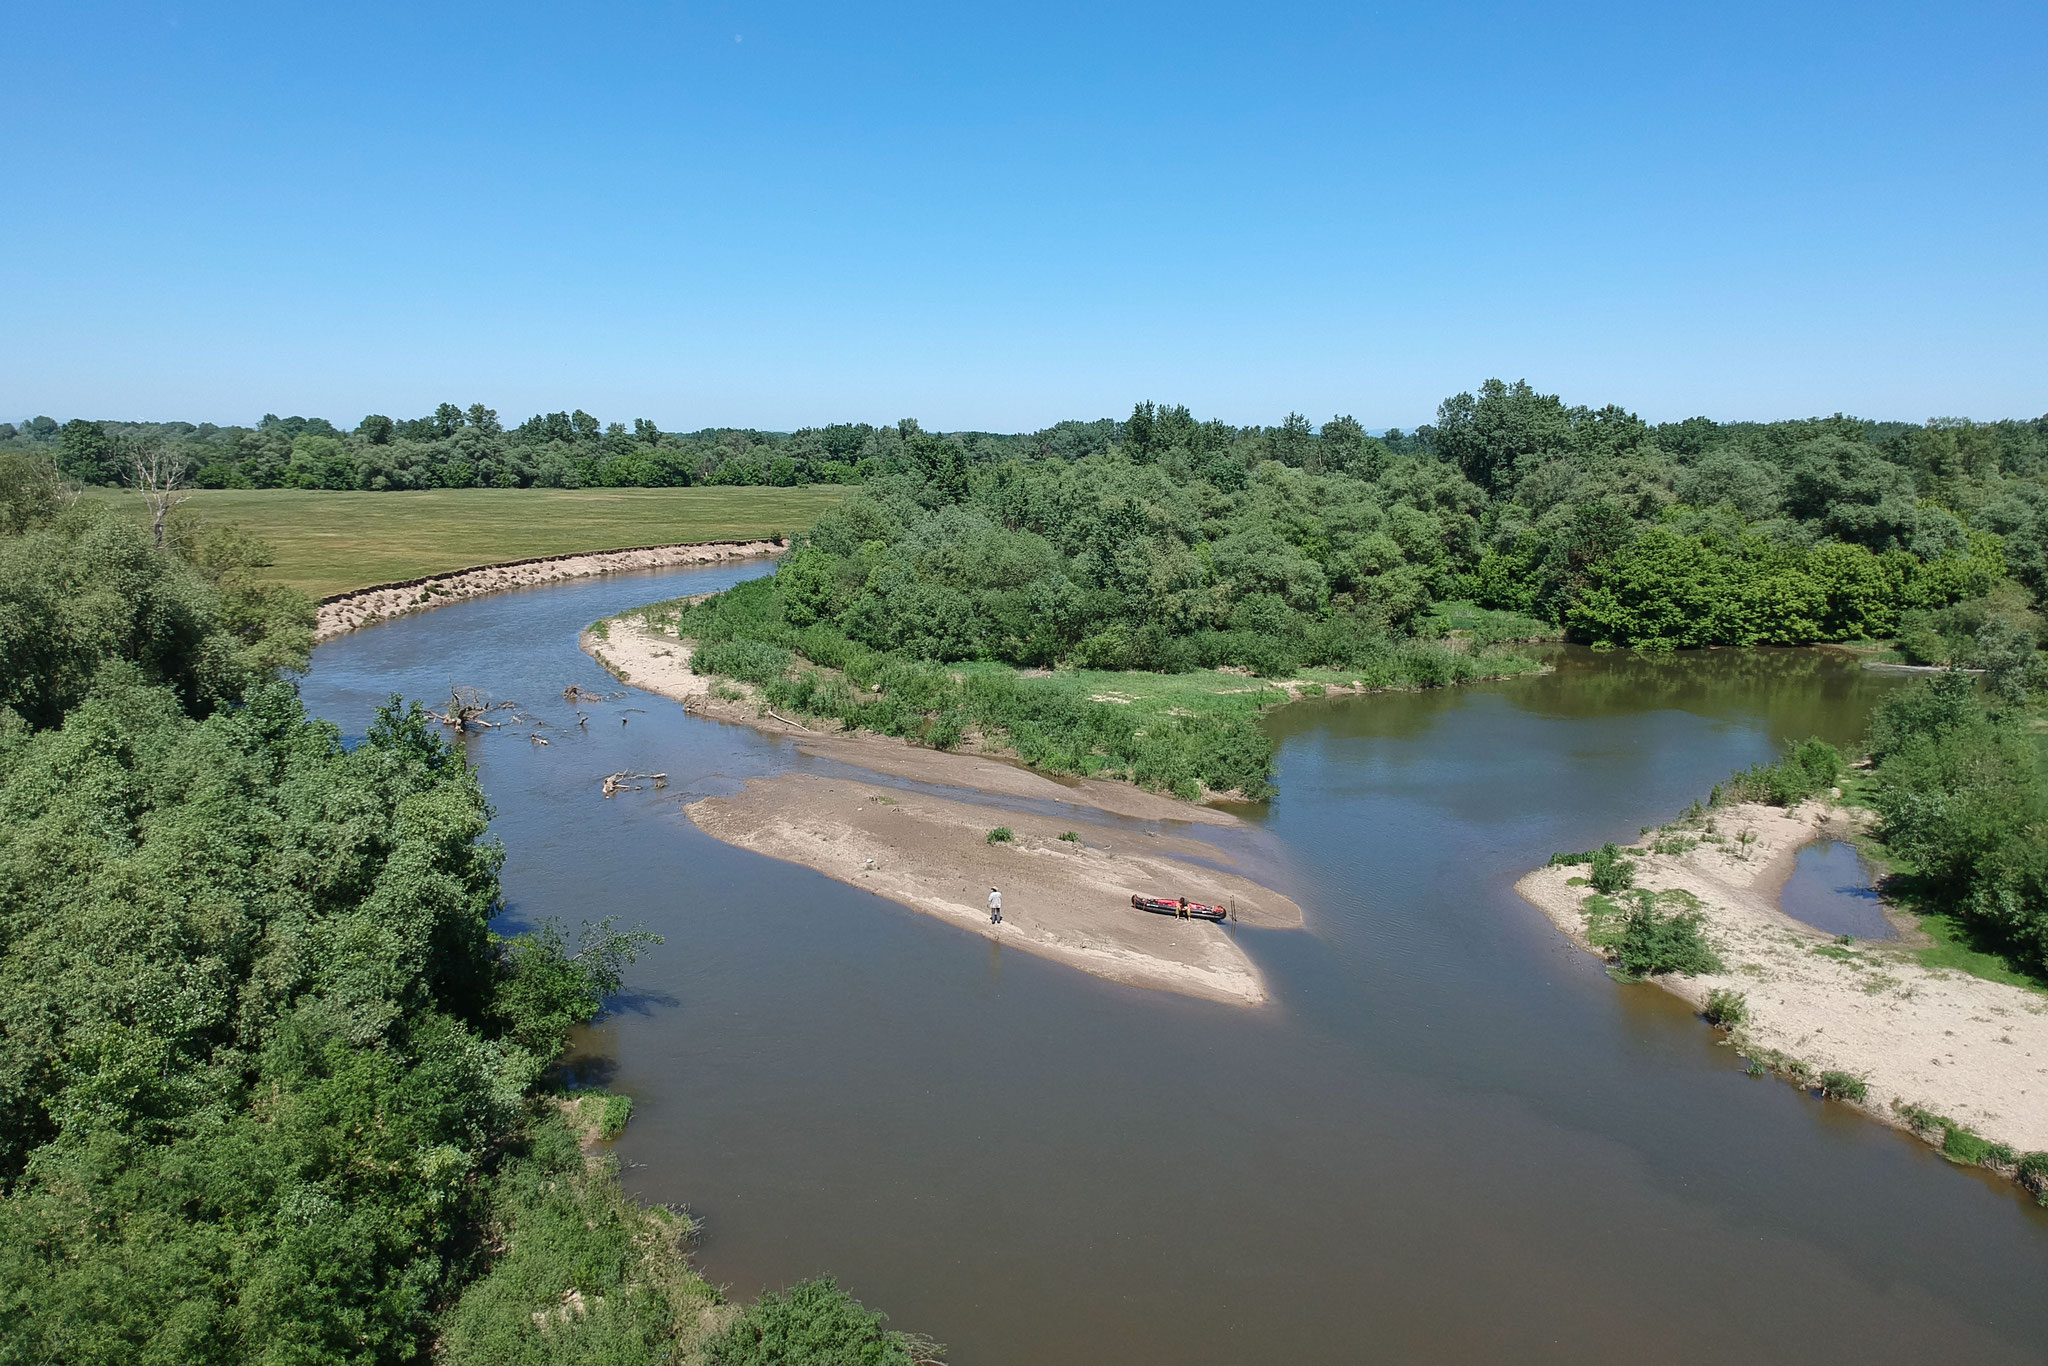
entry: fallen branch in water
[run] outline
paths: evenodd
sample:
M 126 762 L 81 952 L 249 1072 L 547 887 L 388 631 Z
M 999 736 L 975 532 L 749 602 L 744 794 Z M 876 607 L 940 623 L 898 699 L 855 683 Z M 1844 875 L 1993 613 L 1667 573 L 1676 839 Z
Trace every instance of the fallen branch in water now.
M 623 790 L 642 790 L 638 783 L 628 783 L 633 779 L 647 779 L 653 781 L 657 789 L 666 787 L 667 773 L 635 773 L 628 771 L 621 771 L 607 776 L 603 781 L 603 795 L 608 799 Z
M 487 713 L 500 710 L 515 711 L 515 720 L 517 703 L 509 700 L 494 702 L 488 701 L 488 695 L 475 688 L 459 688 L 451 686 L 450 700 L 446 711 L 438 712 L 428 709 L 426 714 L 445 726 L 453 728 L 459 735 L 473 729 L 494 729 L 502 723 L 484 719 Z

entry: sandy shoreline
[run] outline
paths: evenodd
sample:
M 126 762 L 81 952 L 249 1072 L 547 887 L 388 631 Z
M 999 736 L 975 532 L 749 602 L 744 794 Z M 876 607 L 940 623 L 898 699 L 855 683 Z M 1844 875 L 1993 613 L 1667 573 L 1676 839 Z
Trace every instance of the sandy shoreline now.
M 557 581 L 629 570 L 714 562 L 778 554 L 786 547 L 777 541 L 747 541 L 687 543 L 525 559 L 463 569 L 394 584 L 375 585 L 328 597 L 319 604 L 314 643 L 318 644 L 376 622 L 494 592 Z
M 1734 1043 L 1747 1054 L 1805 1063 L 1814 1074 L 1834 1069 L 1861 1077 L 1868 1085 L 1867 1113 L 1906 1128 L 1894 1104 L 1921 1106 L 2021 1153 L 2048 1149 L 2048 995 L 1918 963 L 1915 931 L 1898 941 L 1858 941 L 1849 946 L 1784 914 L 1776 904 L 1799 848 L 1825 835 L 1849 834 L 1852 814 L 1818 801 L 1789 811 L 1757 804 L 1718 808 L 1708 814 L 1725 843 L 1703 843 L 1685 853 L 1636 855 L 1638 887 L 1684 890 L 1699 899 L 1706 937 L 1724 962 L 1724 972 L 1696 977 L 1661 975 L 1655 982 L 1699 1007 L 1716 988 L 1743 992 L 1749 1020 L 1735 1032 Z M 1591 888 L 1570 884 L 1585 868 L 1562 866 L 1529 872 L 1515 887 L 1580 947 L 1592 952 L 1581 907 Z M 1746 830 L 1757 836 L 1745 857 L 1736 840 Z
M 1194 861 L 1230 862 L 1226 854 L 1196 837 L 1199 827 L 1241 825 L 1229 814 L 1103 779 L 1062 782 L 995 757 L 918 748 L 894 737 L 821 733 L 716 694 L 713 679 L 689 672 L 689 646 L 626 617 L 580 636 L 581 647 L 623 682 L 680 701 L 692 714 L 738 723 L 795 740 L 799 751 L 889 776 L 979 792 L 1054 802 L 1154 824 L 1152 830 L 1128 832 L 844 779 L 797 773 L 750 781 L 742 793 L 694 802 L 685 811 L 701 829 L 730 844 L 804 866 L 1007 945 L 1122 983 L 1241 1005 L 1259 1005 L 1268 998 L 1262 976 L 1225 926 L 1147 914 L 1129 907 L 1131 894 L 1172 895 L 1233 907 L 1241 924 L 1298 929 L 1304 917 L 1295 902 L 1242 876 Z M 1004 891 L 1005 919 L 1000 927 L 989 925 L 985 901 L 991 884 Z M 1014 842 L 989 845 L 986 834 L 999 825 L 1015 831 Z

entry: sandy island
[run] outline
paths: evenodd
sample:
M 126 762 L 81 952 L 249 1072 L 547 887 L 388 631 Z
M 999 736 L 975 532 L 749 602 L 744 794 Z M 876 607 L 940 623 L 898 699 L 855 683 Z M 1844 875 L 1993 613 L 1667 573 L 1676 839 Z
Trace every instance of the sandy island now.
M 315 634 L 316 645 L 371 623 L 485 594 L 549 582 L 633 570 L 712 562 L 777 554 L 786 547 L 777 541 L 748 541 L 689 543 L 532 558 L 464 569 L 403 582 L 365 587 L 323 599 L 319 606 Z
M 1905 1128 L 1894 1103 L 1921 1106 L 2022 1153 L 2048 1149 L 2048 995 L 1955 972 L 1924 967 L 1916 959 L 1918 928 L 1903 923 L 1900 941 L 1858 941 L 1849 946 L 1784 914 L 1776 904 L 1798 849 L 1824 835 L 1850 833 L 1852 814 L 1816 801 L 1792 810 L 1750 804 L 1714 809 L 1709 816 L 1725 843 L 1704 842 L 1684 854 L 1635 853 L 1638 887 L 1685 890 L 1699 899 L 1706 937 L 1725 964 L 1723 973 L 1694 977 L 1666 975 L 1653 980 L 1698 1006 L 1718 987 L 1746 995 L 1749 1017 L 1733 1039 L 1746 1052 L 1854 1074 L 1868 1083 L 1867 1112 Z M 1591 952 L 1582 905 L 1591 888 L 1570 883 L 1584 868 L 1559 866 L 1528 873 L 1515 886 L 1574 942 Z M 1757 837 L 1744 855 L 1738 839 L 1747 830 Z
M 739 795 L 703 799 L 685 808 L 693 823 L 723 841 L 806 867 L 1011 946 L 1119 982 L 1247 1006 L 1267 1000 L 1262 976 L 1226 926 L 1146 914 L 1129 906 L 1131 894 L 1170 895 L 1234 908 L 1240 924 L 1298 929 L 1304 918 L 1297 903 L 1248 879 L 1195 861 L 1228 862 L 1227 855 L 1184 830 L 1112 830 L 845 779 L 790 773 L 749 782 Z M 1232 815 L 1108 780 L 1058 781 L 993 756 L 923 749 L 893 737 L 817 732 L 763 711 L 756 702 L 719 697 L 714 680 L 689 671 L 689 644 L 628 617 L 581 635 L 581 647 L 622 681 L 681 702 L 688 711 L 794 738 L 801 752 L 920 782 L 1060 803 L 1152 823 L 1221 826 L 1240 824 Z M 1004 893 L 1004 924 L 990 926 L 985 901 L 992 884 Z M 989 845 L 986 835 L 998 825 L 1012 829 L 1014 841 Z
M 1217 858 L 1217 850 L 1195 841 L 1135 832 L 1113 832 L 870 784 L 809 773 L 750 780 L 741 794 L 692 802 L 686 812 L 701 829 L 728 843 L 801 865 L 1013 947 L 1120 982 L 1250 1006 L 1267 999 L 1262 976 L 1225 925 L 1140 913 L 1128 905 L 1132 892 L 1176 896 L 1234 908 L 1239 922 L 1257 926 L 1299 927 L 1303 919 L 1296 903 L 1235 874 L 1201 866 L 1188 858 Z M 991 926 L 986 906 L 991 886 L 1003 889 L 1003 923 Z M 986 834 L 998 824 L 1014 831 L 1014 841 L 990 845 Z M 1075 842 L 1058 838 L 1068 830 L 1081 835 Z

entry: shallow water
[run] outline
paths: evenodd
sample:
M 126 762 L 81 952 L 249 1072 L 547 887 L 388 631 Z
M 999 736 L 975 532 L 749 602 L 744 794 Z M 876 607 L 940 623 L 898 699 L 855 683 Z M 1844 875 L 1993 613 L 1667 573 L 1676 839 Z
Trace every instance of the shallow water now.
M 1299 703 L 1277 715 L 1281 794 L 1232 849 L 1305 906 L 1308 933 L 1236 931 L 1267 975 L 1276 1004 L 1257 1013 L 1114 986 L 992 945 L 807 871 L 720 846 L 689 825 L 680 802 L 757 773 L 826 766 L 752 731 L 701 721 L 643 694 L 589 708 L 585 732 L 558 698 L 564 685 L 611 686 L 573 644 L 578 626 L 653 598 L 716 589 L 764 566 L 612 577 L 477 600 L 376 627 L 321 647 L 304 691 L 312 708 L 356 732 L 383 693 L 443 696 L 450 682 L 482 685 L 561 724 L 546 749 L 502 733 L 472 743 L 507 846 L 507 919 L 623 917 L 668 936 L 630 975 L 635 992 L 584 1043 L 596 1072 L 637 1101 L 620 1153 L 636 1193 L 689 1205 L 706 1223 L 699 1264 L 740 1296 L 824 1270 L 967 1363 L 2026 1361 L 2048 1352 L 2048 1219 L 2004 1185 L 1952 1167 L 1925 1146 L 1780 1083 L 1753 1079 L 1680 1002 L 1652 986 L 1618 986 L 1511 891 L 1514 878 L 1555 851 L 1628 840 L 1792 737 L 1854 738 L 1873 699 L 1897 685 L 1829 652 L 1767 651 L 1659 659 L 1563 650 L 1555 674 L 1466 689 Z M 669 771 L 671 788 L 599 797 L 601 776 L 622 768 Z
M 1793 918 L 1828 933 L 1870 940 L 1896 939 L 1899 933 L 1884 914 L 1872 874 L 1852 843 L 1828 839 L 1797 850 L 1794 867 L 1779 897 L 1780 909 Z

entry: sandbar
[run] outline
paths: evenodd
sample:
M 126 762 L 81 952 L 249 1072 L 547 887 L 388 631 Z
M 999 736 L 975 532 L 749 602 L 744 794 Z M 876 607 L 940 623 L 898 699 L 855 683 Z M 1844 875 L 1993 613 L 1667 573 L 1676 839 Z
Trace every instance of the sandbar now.
M 1655 983 L 1700 1007 L 1715 988 L 1744 992 L 1749 1016 L 1733 1042 L 1752 1058 L 1763 1052 L 1806 1063 L 1814 1074 L 1835 1069 L 1863 1078 L 1870 1092 L 1862 1109 L 1904 1128 L 1894 1102 L 1924 1107 L 2020 1152 L 2048 1149 L 2048 994 L 1919 964 L 1913 928 L 1898 941 L 1858 941 L 1850 945 L 1787 916 L 1776 904 L 1798 850 L 1819 838 L 1852 834 L 1858 815 L 1824 801 L 1788 810 L 1753 803 L 1713 809 L 1709 814 L 1723 843 L 1704 843 L 1684 853 L 1635 852 L 1637 887 L 1688 891 L 1699 900 L 1705 936 L 1723 961 L 1724 972 L 1701 976 L 1659 975 Z M 1529 872 L 1515 887 L 1578 945 L 1592 953 L 1581 906 L 1591 889 L 1570 884 L 1585 868 L 1561 866 Z M 1744 850 L 1739 836 L 1754 831 L 1754 843 Z
M 814 870 L 1004 944 L 1122 983 L 1250 1007 L 1268 1000 L 1263 978 L 1228 926 L 1150 914 L 1130 907 L 1131 895 L 1176 896 L 1233 909 L 1238 925 L 1299 929 L 1304 913 L 1294 901 L 1237 873 L 1206 865 L 1232 862 L 1224 851 L 1198 838 L 1203 827 L 1240 826 L 1237 816 L 1109 780 L 1058 781 L 993 755 L 930 750 L 892 737 L 815 730 L 767 710 L 755 700 L 721 697 L 715 680 L 689 671 L 690 644 L 627 616 L 580 635 L 581 647 L 623 682 L 679 701 L 694 715 L 741 724 L 793 740 L 800 752 L 884 775 L 975 792 L 1046 801 L 1144 823 L 1134 828 L 1028 813 L 845 778 L 800 773 L 750 780 L 739 794 L 696 801 L 685 808 L 693 823 L 725 842 Z M 990 925 L 986 900 L 991 885 L 1004 891 L 1004 922 Z M 1013 841 L 990 844 L 987 835 L 998 826 L 1014 831 Z
M 727 843 L 804 866 L 1009 946 L 1122 983 L 1241 1005 L 1260 1005 L 1268 998 L 1263 977 L 1225 925 L 1141 912 L 1129 906 L 1132 893 L 1179 897 L 1234 908 L 1239 923 L 1290 929 L 1302 925 L 1302 910 L 1291 900 L 1236 874 L 1188 861 L 1216 853 L 1195 841 L 1085 826 L 826 775 L 794 773 L 748 781 L 741 793 L 692 802 L 685 810 L 694 824 Z M 986 903 L 991 886 L 1003 890 L 1003 922 L 991 925 Z M 987 833 L 999 824 L 1013 831 L 1012 841 L 990 844 Z

